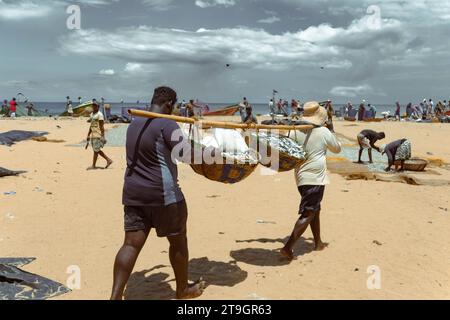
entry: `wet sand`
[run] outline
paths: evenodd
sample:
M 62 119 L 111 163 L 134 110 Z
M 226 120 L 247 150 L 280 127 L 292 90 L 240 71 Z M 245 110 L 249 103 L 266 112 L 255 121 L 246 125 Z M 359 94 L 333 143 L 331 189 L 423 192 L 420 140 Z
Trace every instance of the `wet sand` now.
M 190 279 L 196 280 L 203 275 L 209 285 L 202 299 L 450 299 L 450 211 L 450 186 L 413 186 L 407 184 L 357 180 L 351 182 L 335 172 L 331 174 L 332 183 L 327 189 L 323 203 L 322 224 L 323 239 L 331 245 L 324 252 L 313 252 L 312 233 L 308 230 L 294 251 L 298 259 L 289 264 L 282 260 L 276 250 L 282 247 L 296 220 L 300 198 L 294 181 L 293 172 L 274 175 L 261 175 L 259 169 L 246 180 L 233 186 L 215 183 L 195 174 L 190 167 L 180 164 L 180 183 L 187 200 L 189 211 Z M 57 299 L 108 299 L 112 282 L 112 264 L 123 239 L 123 213 L 121 195 L 125 163 L 124 148 L 108 146 L 104 151 L 116 162 L 109 170 L 85 171 L 91 163 L 92 152 L 73 146 L 82 142 L 88 130 L 85 120 L 22 119 L 15 121 L 0 120 L 0 132 L 16 130 L 50 131 L 49 139 L 67 141 L 63 143 L 27 141 L 11 147 L 0 146 L 0 166 L 13 170 L 25 170 L 29 172 L 18 177 L 0 178 L 0 257 L 37 257 L 36 261 L 23 269 L 65 283 L 69 276 L 66 272 L 69 266 L 76 265 L 81 268 L 81 288 Z M 413 156 L 426 157 L 450 164 L 450 149 L 446 140 L 450 135 L 450 125 L 382 122 L 357 124 L 347 122 L 335 122 L 336 132 L 354 140 L 361 130 L 368 128 L 386 132 L 387 142 L 406 137 L 413 142 Z M 169 264 L 167 240 L 157 238 L 153 232 L 139 259 L 125 295 L 126 299 L 170 299 L 174 297 L 174 276 Z M 368 268 L 375 265 L 381 268 L 381 290 L 367 289 Z M 419 175 L 427 179 L 450 180 L 448 167 L 432 167 L 433 174 Z M 7 191 L 15 191 L 17 195 L 5 196 Z

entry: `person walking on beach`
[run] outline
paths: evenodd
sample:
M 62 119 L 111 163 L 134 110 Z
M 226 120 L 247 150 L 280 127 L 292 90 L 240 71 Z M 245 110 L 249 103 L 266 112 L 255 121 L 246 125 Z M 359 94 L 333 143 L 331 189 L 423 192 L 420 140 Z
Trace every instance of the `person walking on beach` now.
M 178 184 L 178 174 L 177 165 L 172 159 L 172 151 L 181 144 L 185 144 L 191 151 L 189 142 L 184 138 L 179 126 L 175 121 L 166 119 L 151 119 L 137 118 L 130 124 L 127 134 L 126 150 L 127 156 L 127 168 L 124 182 L 123 195 L 123 201 L 125 216 L 125 238 L 124 243 L 117 255 L 114 266 L 114 279 L 111 300 L 121 300 L 126 286 L 139 254 L 143 247 L 152 228 L 156 229 L 157 236 L 167 238 L 170 244 L 169 253 L 170 261 L 174 271 L 176 282 L 176 298 L 181 299 L 193 299 L 202 295 L 205 285 L 202 280 L 192 285 L 188 285 L 188 264 L 189 258 L 187 234 L 187 226 L 188 210 L 184 196 Z M 166 87 L 160 87 L 155 90 L 151 105 L 151 111 L 155 113 L 170 115 L 177 100 L 177 94 L 173 89 Z
M 320 224 L 321 202 L 323 198 L 325 190 L 325 186 L 329 184 L 329 179 L 327 174 L 326 155 L 328 150 L 334 153 L 341 153 L 341 146 L 335 135 L 331 131 L 324 127 L 328 117 L 327 111 L 316 102 L 307 102 L 304 107 L 305 111 L 302 120 L 315 126 L 315 128 L 311 130 L 306 134 L 300 132 L 296 134 L 296 139 L 298 143 L 304 146 L 306 153 L 306 161 L 295 171 L 298 189 L 301 195 L 301 202 L 299 211 L 300 217 L 296 223 L 293 231 L 286 245 L 281 250 L 281 255 L 289 260 L 294 260 L 294 255 L 293 248 L 295 244 L 307 229 L 310 225 L 313 233 L 315 244 L 315 250 L 320 251 L 326 248 L 327 244 L 321 241 Z
M 386 172 L 390 172 L 393 165 L 395 165 L 395 171 L 404 171 L 404 166 L 405 162 L 411 158 L 411 142 L 407 139 L 402 139 L 393 142 L 387 145 L 381 146 L 381 152 L 384 156 L 385 153 L 388 157 L 388 166 L 385 170 Z M 400 164 L 397 164 L 399 160 Z
M 383 132 L 379 132 L 379 133 L 372 130 L 364 130 L 358 134 L 357 138 L 360 148 L 359 152 L 358 163 L 363 163 L 362 160 L 362 156 L 364 149 L 367 149 L 368 151 L 369 156 L 369 160 L 372 165 L 373 162 L 372 153 L 372 149 L 374 149 L 381 153 L 381 149 L 376 146 L 375 144 L 377 141 L 385 139 L 385 133 Z
M 98 169 L 97 164 L 98 157 L 99 155 L 107 161 L 106 170 L 114 163 L 102 150 L 106 143 L 104 125 L 104 115 L 99 111 L 100 107 L 95 101 L 93 104 L 93 112 L 90 116 L 90 126 L 87 138 L 87 143 L 91 142 L 92 147 L 94 152 L 93 161 L 93 165 L 87 169 L 90 170 L 94 170 Z M 89 146 L 87 144 L 86 148 Z
M 396 121 L 399 120 L 397 121 L 401 121 L 401 107 L 399 102 L 396 102 L 396 108 L 395 117 Z
M 17 106 L 16 98 L 14 98 L 10 101 L 9 105 L 10 103 L 9 110 L 9 116 L 13 119 L 15 119 L 16 118 Z

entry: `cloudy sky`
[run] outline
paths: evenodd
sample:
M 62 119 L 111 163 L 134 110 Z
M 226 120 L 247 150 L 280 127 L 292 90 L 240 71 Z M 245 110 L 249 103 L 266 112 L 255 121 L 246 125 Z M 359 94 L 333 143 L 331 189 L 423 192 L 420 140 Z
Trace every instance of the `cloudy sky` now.
M 285 98 L 298 98 L 302 100 L 324 100 L 329 98 L 339 102 L 367 100 L 378 103 L 390 103 L 399 100 L 405 103 L 431 97 L 444 100 L 450 97 L 450 1 L 428 0 L 403 1 L 399 0 L 98 0 L 0 0 L 0 98 L 10 98 L 21 91 L 35 101 L 63 101 L 66 96 L 90 98 L 104 96 L 109 101 L 148 101 L 155 86 L 170 85 L 184 98 L 194 97 L 208 102 L 235 102 L 245 95 L 253 102 L 266 102 L 274 88 Z M 77 4 L 81 10 L 81 30 L 72 30 L 67 27 L 67 20 L 74 22 L 66 8 Z

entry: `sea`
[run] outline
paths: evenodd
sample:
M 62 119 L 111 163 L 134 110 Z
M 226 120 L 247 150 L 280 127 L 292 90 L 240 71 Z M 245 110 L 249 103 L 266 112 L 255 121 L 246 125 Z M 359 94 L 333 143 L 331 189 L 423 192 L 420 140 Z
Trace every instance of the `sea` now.
M 66 102 L 32 102 L 37 110 L 45 112 L 51 116 L 56 116 L 64 112 L 66 108 Z M 104 102 L 111 105 L 112 110 L 112 114 L 120 115 L 123 107 L 130 108 L 128 109 L 139 107 L 144 108 L 146 105 L 146 103 L 130 103 Z M 260 104 L 252 104 L 253 108 L 254 115 L 265 115 L 269 114 L 269 109 L 268 104 Z M 395 110 L 396 108 L 394 104 L 390 105 L 382 104 L 373 104 L 377 109 L 378 114 L 389 111 L 393 114 L 395 114 Z M 220 103 L 206 103 L 202 102 L 202 106 L 203 105 L 207 104 L 212 111 L 228 106 L 236 104 L 236 102 Z M 334 110 L 341 110 L 344 106 L 344 104 L 334 104 Z M 354 104 L 354 108 L 358 108 L 358 104 Z M 73 106 L 75 107 L 78 105 L 74 102 Z M 404 112 L 406 107 L 403 106 Z

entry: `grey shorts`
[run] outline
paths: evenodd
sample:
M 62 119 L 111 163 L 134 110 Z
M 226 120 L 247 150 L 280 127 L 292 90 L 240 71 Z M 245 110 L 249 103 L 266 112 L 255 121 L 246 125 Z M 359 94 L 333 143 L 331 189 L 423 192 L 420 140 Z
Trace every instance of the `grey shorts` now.
M 91 140 L 91 144 L 94 152 L 99 152 L 104 148 L 105 144 L 103 139 L 101 138 L 92 138 Z
M 182 201 L 168 206 L 150 207 L 124 206 L 124 210 L 125 213 L 124 218 L 125 232 L 145 231 L 155 229 L 157 233 L 158 237 L 163 237 L 176 236 L 186 232 L 188 213 L 186 202 Z

